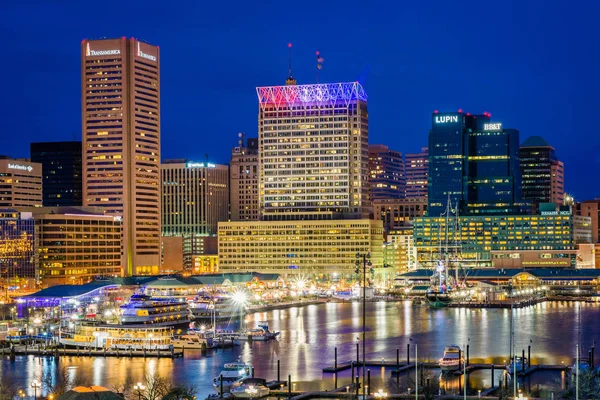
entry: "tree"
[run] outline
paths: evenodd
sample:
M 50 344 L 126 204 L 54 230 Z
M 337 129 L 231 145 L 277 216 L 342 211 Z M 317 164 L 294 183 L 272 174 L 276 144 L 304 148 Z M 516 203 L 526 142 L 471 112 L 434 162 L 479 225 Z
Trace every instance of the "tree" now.
M 11 381 L 8 377 L 2 376 L 2 380 L 0 380 L 0 400 L 13 400 L 17 396 L 18 392 L 17 388 Z
M 196 399 L 196 388 L 192 385 L 181 385 L 170 389 L 168 393 L 161 400 L 192 400 Z
M 50 394 L 55 396 L 59 396 L 76 386 L 90 386 L 87 382 L 83 382 L 70 372 L 67 366 L 62 366 L 55 371 L 50 368 L 35 378 L 41 383 L 43 389 Z
M 594 370 L 588 370 L 586 371 L 580 371 L 579 376 L 579 399 L 596 400 L 600 399 L 600 375 Z M 576 399 L 576 375 L 571 375 L 568 386 L 567 388 L 560 392 L 559 398 L 564 399 Z

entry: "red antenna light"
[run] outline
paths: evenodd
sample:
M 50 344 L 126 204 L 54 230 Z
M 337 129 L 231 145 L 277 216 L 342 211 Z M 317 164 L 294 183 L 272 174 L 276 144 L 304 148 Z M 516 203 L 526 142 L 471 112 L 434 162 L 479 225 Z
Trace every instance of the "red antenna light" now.
M 290 43 L 292 42 L 288 43 L 288 48 L 292 48 L 292 43 Z
M 438 110 L 434 110 L 434 113 L 437 114 L 438 112 Z
M 464 111 L 462 109 L 458 109 L 458 112 L 461 113 Z
M 468 116 L 472 115 L 468 112 L 465 114 Z
M 318 51 L 316 51 L 316 55 L 320 55 L 320 52 Z

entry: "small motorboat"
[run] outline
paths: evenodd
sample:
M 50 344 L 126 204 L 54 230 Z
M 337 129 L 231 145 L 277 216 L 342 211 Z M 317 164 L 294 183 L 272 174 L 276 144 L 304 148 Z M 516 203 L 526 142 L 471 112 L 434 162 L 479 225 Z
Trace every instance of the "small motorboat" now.
M 237 338 L 240 340 L 266 341 L 274 339 L 278 336 L 280 332 L 270 332 L 267 322 L 259 322 L 257 328 L 245 331 L 238 334 Z
M 270 395 L 270 389 L 266 385 L 266 380 L 258 378 L 246 378 L 242 380 L 233 384 L 230 391 L 234 398 L 253 399 L 259 399 L 266 396 Z
M 528 367 L 528 362 L 527 358 L 524 358 L 520 356 L 515 356 L 517 357 L 512 357 L 510 363 L 507 367 L 507 372 L 512 375 L 515 371 L 518 373 L 527 369 Z
M 191 333 L 193 334 L 188 333 L 188 334 L 177 336 L 173 338 L 172 343 L 174 348 L 195 349 L 203 349 L 201 350 L 210 349 L 216 347 L 216 343 L 210 335 Z
M 455 371 L 459 370 L 461 365 L 462 359 L 461 352 L 462 354 L 461 348 L 457 345 L 450 345 L 445 347 L 444 353 L 443 357 L 439 361 L 440 367 L 443 372 Z
M 241 361 L 224 364 L 223 369 L 218 376 L 213 379 L 213 385 L 219 394 L 222 386 L 223 389 L 223 393 L 228 393 L 234 384 L 240 382 L 247 377 L 251 376 L 252 366 Z

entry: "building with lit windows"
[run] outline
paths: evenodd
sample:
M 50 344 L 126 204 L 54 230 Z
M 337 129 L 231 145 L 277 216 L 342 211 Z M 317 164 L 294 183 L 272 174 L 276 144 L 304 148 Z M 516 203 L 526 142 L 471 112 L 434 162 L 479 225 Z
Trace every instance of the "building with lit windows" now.
M 29 213 L 20 212 L 14 209 L 6 208 L 0 209 L 0 278 L 4 281 L 2 286 L 18 286 L 22 284 L 22 279 L 30 279 L 34 281 L 38 278 L 36 267 L 37 255 L 35 251 L 35 228 L 33 216 Z
M 588 200 L 581 202 L 577 202 L 574 206 L 576 214 L 582 216 L 586 216 L 591 218 L 592 239 L 592 243 L 599 243 L 600 235 L 600 200 Z
M 460 260 L 462 266 L 467 268 L 474 267 L 514 268 L 535 267 L 576 267 L 577 244 L 591 241 L 590 218 L 573 215 L 571 211 L 563 208 L 557 211 L 542 211 L 537 215 L 509 215 L 446 217 L 429 217 L 417 218 L 414 222 L 414 239 L 420 265 L 434 267 L 440 259 Z
M 0 155 L 0 208 L 27 207 L 41 207 L 43 203 L 42 178 L 42 166 L 41 164 L 21 159 L 11 159 Z
M 247 139 L 240 132 L 239 137 L 238 146 L 233 148 L 230 163 L 230 217 L 231 221 L 254 221 L 259 220 L 260 211 L 259 202 L 259 170 L 258 147 L 258 139 L 254 138 Z
M 555 149 L 540 136 L 531 136 L 520 145 L 520 167 L 522 178 L 522 185 L 523 199 L 529 200 L 535 204 L 551 202 L 557 204 L 562 205 L 564 200 L 564 164 L 556 156 Z
M 405 196 L 407 198 L 427 198 L 428 194 L 428 175 L 429 163 L 428 148 L 423 146 L 420 153 L 409 153 L 405 154 L 405 173 L 406 177 Z
M 407 198 L 405 199 L 388 199 L 376 200 L 373 202 L 374 218 L 376 220 L 381 220 L 386 231 L 397 227 L 406 225 L 416 218 L 419 217 L 425 216 L 427 211 L 427 198 Z
M 358 82 L 344 83 L 258 87 L 259 113 L 260 205 L 263 220 L 368 218 L 370 213 L 368 174 L 368 127 L 367 94 Z
M 491 121 L 491 114 L 473 115 L 460 112 L 442 113 L 435 112 L 432 116 L 432 128 L 429 135 L 429 152 L 428 215 L 434 217 L 438 216 L 445 212 L 448 200 L 457 205 L 461 215 L 477 215 L 518 214 L 526 211 L 521 198 L 521 177 L 519 161 L 519 134 L 517 130 L 503 128 L 502 123 Z
M 31 215 L 35 225 L 35 258 L 37 275 L 44 285 L 69 284 L 81 284 L 99 277 L 113 277 L 122 276 L 121 255 L 121 221 L 120 217 L 105 214 L 101 208 L 91 207 L 46 207 L 32 208 L 19 208 L 21 215 Z
M 42 164 L 43 202 L 44 206 L 82 206 L 82 143 L 79 141 L 70 141 L 68 142 L 41 142 L 31 143 L 30 148 L 30 156 L 32 161 Z
M 158 47 L 134 39 L 121 38 L 100 40 L 84 40 L 81 44 L 82 109 L 83 202 L 85 206 L 102 206 L 109 215 L 121 217 L 123 233 L 123 267 L 126 275 L 158 274 L 161 260 L 160 129 L 160 53 Z
M 417 268 L 417 251 L 414 244 L 413 229 L 412 225 L 393 229 L 386 232 L 386 242 L 384 245 L 384 259 L 387 255 L 387 263 L 394 267 L 395 272 L 402 273 Z
M 369 145 L 369 173 L 370 177 L 371 201 L 382 199 L 397 199 L 405 197 L 405 183 L 404 161 L 401 153 L 390 149 L 384 145 L 379 144 L 375 145 Z
M 239 222 L 220 223 L 218 236 L 219 270 L 223 272 L 252 272 L 274 273 L 285 275 L 303 275 L 311 278 L 320 277 L 350 277 L 354 272 L 357 253 L 365 254 L 370 252 L 374 275 L 380 275 L 383 270 L 383 229 L 381 221 L 360 220 L 279 221 Z

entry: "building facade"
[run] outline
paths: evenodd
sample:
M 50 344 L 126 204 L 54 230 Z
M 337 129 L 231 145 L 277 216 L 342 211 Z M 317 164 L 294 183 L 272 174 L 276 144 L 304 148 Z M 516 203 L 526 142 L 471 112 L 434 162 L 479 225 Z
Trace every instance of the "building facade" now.
M 384 251 L 387 251 L 388 257 L 390 260 L 394 260 L 394 264 L 392 264 L 396 273 L 403 273 L 417 268 L 417 250 L 414 244 L 413 230 L 412 226 L 407 226 L 405 227 L 401 227 L 387 231 L 386 236 L 387 238 Z
M 82 143 L 79 141 L 70 141 L 68 142 L 43 142 L 31 143 L 30 148 L 30 155 L 32 162 L 36 162 L 42 165 L 43 201 L 44 206 L 82 206 Z
M 159 48 L 134 39 L 84 40 L 81 45 L 83 161 L 83 205 L 103 207 L 108 214 L 122 218 L 123 240 L 123 267 L 126 275 L 158 274 L 161 254 L 160 167 L 160 55 Z
M 582 237 L 585 226 L 589 222 L 572 215 L 570 211 L 555 211 L 542 215 L 513 215 L 446 217 L 426 217 L 414 219 L 414 239 L 418 254 L 418 262 L 425 267 L 434 267 L 440 259 L 460 260 L 463 267 L 481 267 L 514 268 L 553 266 L 576 267 L 576 240 Z
M 43 203 L 42 176 L 42 164 L 19 159 L 4 158 L 0 158 L 0 208 L 29 207 L 41 207 Z
M 428 194 L 428 185 L 429 163 L 428 148 L 423 146 L 420 153 L 409 153 L 405 154 L 405 173 L 406 177 L 405 196 L 407 198 L 427 198 Z
M 375 145 L 369 145 L 369 168 L 371 196 L 372 201 L 383 199 L 397 199 L 405 197 L 405 188 L 406 182 L 404 162 L 401 153 L 390 149 L 384 145 L 377 144 Z
M 407 198 L 405 199 L 397 199 L 377 200 L 373 201 L 374 219 L 382 221 L 384 229 L 387 231 L 394 228 L 407 225 L 415 218 L 425 216 L 427 212 L 427 198 Z
M 259 194 L 262 219 L 269 220 L 368 218 L 370 213 L 368 174 L 368 127 L 367 94 L 358 82 L 346 83 L 257 87 L 259 103 L 259 137 L 260 185 Z
M 233 148 L 230 163 L 230 217 L 231 221 L 255 221 L 259 220 L 260 213 L 259 200 L 259 172 L 258 139 L 253 138 L 245 140 L 244 135 L 240 133 L 238 146 Z
M 35 239 L 35 228 L 33 216 L 29 213 L 20 212 L 14 209 L 6 208 L 0 209 L 0 278 L 2 285 L 6 290 L 10 286 L 20 286 L 23 279 L 37 281 L 38 276 L 36 267 L 37 259 Z
M 592 235 L 592 243 L 599 243 L 600 217 L 600 200 L 586 200 L 588 201 L 579 202 L 575 204 L 575 212 L 577 215 L 590 217 L 591 221 L 590 220 Z
M 522 185 L 523 199 L 528 200 L 535 204 L 544 203 L 553 203 L 562 205 L 564 201 L 564 164 L 556 156 L 555 149 L 551 146 L 540 136 L 531 136 L 520 145 L 520 168 L 522 176 Z
M 122 276 L 121 253 L 121 219 L 115 216 L 104 214 L 102 209 L 94 207 L 42 207 L 40 208 L 23 208 L 23 213 L 32 213 L 35 225 L 35 236 L 36 268 L 38 272 L 38 276 L 44 285 L 69 284 L 81 284 L 100 277 L 111 277 Z
M 283 221 L 239 222 L 230 222 L 220 223 L 218 237 L 219 268 L 220 272 L 244 272 L 249 271 L 265 273 L 276 273 L 284 275 L 326 276 L 331 277 L 350 276 L 354 273 L 357 253 L 363 254 L 370 253 L 375 273 L 383 268 L 383 229 L 381 221 L 357 220 Z
M 491 114 L 475 115 L 465 114 L 461 111 L 453 113 L 434 113 L 432 117 L 432 128 L 429 135 L 429 150 L 428 215 L 433 217 L 438 216 L 445 212 L 449 201 L 457 206 L 462 215 L 488 214 L 488 215 L 521 213 L 525 211 L 521 198 L 521 176 L 519 162 L 519 134 L 517 130 L 503 128 L 502 123 L 491 121 Z

